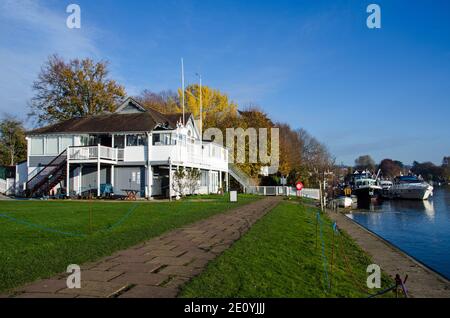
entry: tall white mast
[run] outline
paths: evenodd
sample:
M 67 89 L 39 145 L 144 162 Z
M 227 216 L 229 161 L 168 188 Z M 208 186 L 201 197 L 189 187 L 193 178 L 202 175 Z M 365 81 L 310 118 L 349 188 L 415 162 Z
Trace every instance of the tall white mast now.
M 182 112 L 183 126 L 185 126 L 185 95 L 184 78 L 184 65 L 183 58 L 181 58 L 181 68 L 182 92 Z
M 197 74 L 199 78 L 199 90 L 200 88 L 199 97 L 199 106 L 200 120 L 199 122 L 200 126 L 200 138 L 202 144 L 202 139 L 203 121 L 202 114 L 203 110 L 202 103 L 202 79 L 201 75 L 197 73 Z

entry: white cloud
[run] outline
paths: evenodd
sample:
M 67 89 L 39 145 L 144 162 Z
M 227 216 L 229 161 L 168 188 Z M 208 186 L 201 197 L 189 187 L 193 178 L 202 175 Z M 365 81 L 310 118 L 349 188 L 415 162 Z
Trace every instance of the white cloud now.
M 57 6 L 60 10 L 48 9 L 48 4 L 41 1 L 21 0 L 5 0 L 0 3 L 0 98 L 0 113 L 10 113 L 24 118 L 28 111 L 27 104 L 32 95 L 31 87 L 43 63 L 49 55 L 56 53 L 66 58 L 88 56 L 96 58 L 100 55 L 94 41 L 99 32 L 91 27 L 82 25 L 81 29 L 69 29 L 66 25 L 66 19 L 68 15 L 65 11 L 66 7 L 62 3 Z

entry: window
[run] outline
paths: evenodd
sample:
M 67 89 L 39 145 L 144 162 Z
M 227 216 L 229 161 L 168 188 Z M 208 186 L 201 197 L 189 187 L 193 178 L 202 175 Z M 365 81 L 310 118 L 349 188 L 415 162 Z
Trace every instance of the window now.
M 83 136 L 80 136 L 80 144 L 83 146 L 88 146 L 89 144 L 89 140 L 90 140 L 89 136 L 85 135 L 81 135 Z
M 152 140 L 152 144 L 155 145 L 159 145 L 160 143 L 160 134 L 153 134 Z
M 201 176 L 200 185 L 203 186 L 207 186 L 208 184 L 208 172 L 203 170 L 201 172 Z
M 123 135 L 116 135 L 114 138 L 114 147 L 117 148 L 123 149 L 125 146 L 125 136 Z
M 140 172 L 136 172 L 136 182 L 139 183 L 140 183 L 141 179 L 141 173 Z
M 44 151 L 44 138 L 42 137 L 32 137 L 31 140 L 31 150 L 30 148 L 31 155 L 43 155 Z
M 157 134 L 153 134 L 153 138 L 152 141 L 153 145 L 176 145 L 177 143 L 177 138 L 176 134 L 172 133 L 161 133 Z
M 60 138 L 61 147 L 60 148 L 61 152 L 67 149 L 68 147 L 73 145 L 73 140 L 72 136 L 64 136 Z
M 177 143 L 177 135 L 174 133 L 172 133 L 171 136 L 171 143 L 172 145 L 176 145 Z
M 139 134 L 134 135 L 127 135 L 126 138 L 127 143 L 127 147 L 138 146 L 144 146 L 146 143 L 146 136 L 141 134 Z
M 59 150 L 58 143 L 58 137 L 47 137 L 47 143 L 46 150 L 46 154 L 59 154 L 58 148 Z

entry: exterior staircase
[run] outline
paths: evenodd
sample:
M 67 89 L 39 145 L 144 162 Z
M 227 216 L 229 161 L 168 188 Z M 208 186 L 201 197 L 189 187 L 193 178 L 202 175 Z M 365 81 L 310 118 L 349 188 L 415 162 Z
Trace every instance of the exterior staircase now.
M 26 183 L 26 190 L 25 192 L 27 197 L 37 197 L 49 194 L 50 190 L 54 187 L 60 182 L 66 178 L 67 171 L 66 167 L 67 159 L 67 150 L 65 150 L 56 157 Z
M 244 189 L 244 192 L 246 192 L 246 189 L 249 187 L 258 185 L 258 182 L 249 176 L 233 163 L 229 163 L 228 166 L 228 171 L 231 176 L 238 182 L 241 184 Z

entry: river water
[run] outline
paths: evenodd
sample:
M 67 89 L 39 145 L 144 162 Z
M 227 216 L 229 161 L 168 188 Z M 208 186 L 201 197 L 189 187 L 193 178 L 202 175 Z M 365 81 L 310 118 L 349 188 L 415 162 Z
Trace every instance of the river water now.
M 449 279 L 450 279 L 450 187 L 435 187 L 433 198 L 427 201 L 393 200 L 388 200 L 378 204 L 372 204 L 369 208 L 356 210 L 347 215 L 363 226 L 379 235 L 408 254 Z

